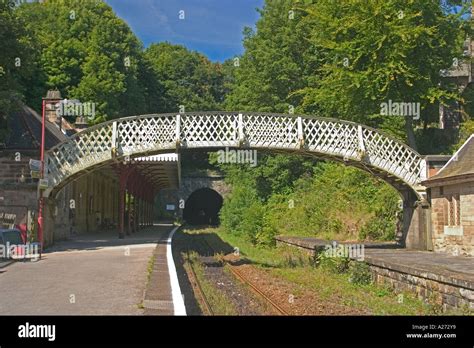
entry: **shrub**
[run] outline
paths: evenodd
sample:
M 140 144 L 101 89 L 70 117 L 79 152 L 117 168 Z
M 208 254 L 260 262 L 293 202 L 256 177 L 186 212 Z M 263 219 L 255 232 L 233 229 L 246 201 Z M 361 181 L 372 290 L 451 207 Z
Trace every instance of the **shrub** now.
M 340 274 L 346 272 L 349 268 L 350 259 L 347 257 L 333 257 L 329 256 L 324 252 L 320 252 L 316 257 L 316 263 L 315 261 L 316 266 L 325 269 L 329 270 L 331 272 Z
M 352 261 L 349 268 L 349 281 L 356 284 L 370 284 L 372 281 L 372 275 L 370 270 L 370 266 L 367 263 L 363 262 L 356 261 Z

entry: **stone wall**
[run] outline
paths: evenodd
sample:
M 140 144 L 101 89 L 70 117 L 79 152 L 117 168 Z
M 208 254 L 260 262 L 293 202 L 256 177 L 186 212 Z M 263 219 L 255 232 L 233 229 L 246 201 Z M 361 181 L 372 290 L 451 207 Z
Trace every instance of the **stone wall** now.
M 420 273 L 418 274 L 413 270 L 407 273 L 375 265 L 369 261 L 370 267 L 374 281 L 379 284 L 384 284 L 389 286 L 397 292 L 405 291 L 415 293 L 419 299 L 428 301 L 432 304 L 438 304 L 443 310 L 450 309 L 474 309 L 474 283 L 468 283 L 461 285 L 455 284 L 451 281 L 444 282 L 440 280 L 431 279 L 427 278 L 427 274 Z
M 224 197 L 229 193 L 231 189 L 229 185 L 224 182 L 224 177 L 220 176 L 183 176 L 181 182 L 181 187 L 179 191 L 180 197 L 186 201 L 193 192 L 201 188 L 208 188 L 212 189 Z
M 394 244 L 389 242 L 383 243 L 370 243 L 364 242 L 365 250 L 364 260 L 369 266 L 372 274 L 372 278 L 375 283 L 387 285 L 392 288 L 398 293 L 405 291 L 414 293 L 419 298 L 433 304 L 438 304 L 443 310 L 452 309 L 467 309 L 474 310 L 474 280 L 469 272 L 470 258 L 444 255 L 444 260 L 437 264 L 433 262 L 430 267 L 429 257 L 438 254 L 415 251 L 406 251 L 406 249 L 396 249 Z M 298 249 L 314 258 L 319 253 L 324 252 L 325 248 L 330 242 L 321 239 L 283 236 L 276 236 L 277 247 L 283 245 Z M 455 262 L 460 266 L 456 272 L 448 271 L 445 265 L 453 265 Z
M 45 199 L 44 220 L 44 231 L 43 236 L 45 246 L 53 245 L 54 241 L 67 239 L 76 234 L 93 233 L 101 231 L 105 221 L 117 226 L 119 213 L 119 188 L 118 179 L 113 172 L 95 171 L 82 176 L 71 182 L 61 189 L 56 196 Z M 39 200 L 37 184 L 39 180 L 31 178 L 29 163 L 29 159 L 37 159 L 39 155 L 37 150 L 2 150 L 0 157 L 0 212 L 16 215 L 15 225 L 28 223 L 30 232 L 37 221 L 37 215 Z
M 2 150 L 0 157 L 0 187 L 4 188 L 31 187 L 36 187 L 37 179 L 32 179 L 30 175 L 29 160 L 32 159 L 37 159 L 38 155 L 35 151 L 28 151 Z
M 24 223 L 30 225 L 34 222 L 34 215 L 38 209 L 37 183 L 37 179 L 32 179 L 30 175 L 29 160 L 38 156 L 37 151 L 31 150 L 23 150 L 19 151 L 13 150 L 2 150 L 0 158 L 0 212 L 12 214 L 16 214 L 15 225 L 23 224 Z
M 160 190 L 156 198 L 155 205 L 156 216 L 163 217 L 182 217 L 184 207 L 183 205 L 192 193 L 201 188 L 208 188 L 212 189 L 218 193 L 224 198 L 230 193 L 231 188 L 224 180 L 223 176 L 183 176 L 181 180 L 181 186 L 178 190 L 174 189 L 164 189 Z M 170 211 L 166 213 L 166 205 L 174 205 L 176 209 L 175 211 Z
M 36 212 L 38 206 L 37 193 L 36 186 L 31 187 L 25 186 L 27 187 L 22 186 L 15 189 L 7 189 L 0 187 L 0 212 L 15 214 L 16 216 L 15 224 L 17 225 L 30 222 L 28 221 L 28 212 Z
M 452 185 L 447 185 L 440 187 L 432 187 L 431 192 L 432 214 L 431 213 L 432 225 L 432 236 L 434 251 L 454 254 L 474 256 L 474 182 L 465 182 Z M 448 196 L 459 194 L 460 210 L 460 224 L 459 228 L 447 228 L 448 215 Z

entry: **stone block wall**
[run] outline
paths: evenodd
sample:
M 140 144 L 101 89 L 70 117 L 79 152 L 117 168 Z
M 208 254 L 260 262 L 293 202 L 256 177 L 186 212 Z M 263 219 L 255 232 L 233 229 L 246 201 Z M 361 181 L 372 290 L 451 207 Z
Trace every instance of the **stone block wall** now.
M 474 284 L 470 283 L 463 286 L 458 286 L 453 283 L 445 283 L 424 277 L 422 275 L 410 274 L 377 266 L 370 263 L 370 267 L 374 281 L 379 284 L 384 284 L 389 286 L 397 292 L 405 291 L 415 293 L 420 299 L 428 301 L 432 304 L 437 304 L 443 308 L 443 310 L 450 309 L 467 309 L 474 310 Z
M 387 285 L 393 289 L 396 293 L 405 292 L 410 292 L 416 294 L 418 298 L 432 304 L 438 305 L 444 310 L 451 309 L 474 310 L 474 282 L 472 277 L 466 277 L 459 274 L 452 275 L 451 273 L 437 267 L 427 268 L 422 268 L 414 267 L 409 263 L 400 262 L 389 255 L 380 253 L 382 247 L 390 248 L 394 246 L 389 244 L 379 244 L 377 251 L 371 255 L 369 251 L 371 247 L 376 247 L 370 243 L 366 245 L 366 253 L 364 261 L 369 265 L 372 274 L 372 278 L 375 283 Z M 276 236 L 277 246 L 288 246 L 302 251 L 312 257 L 323 251 L 325 246 L 329 242 L 320 239 L 282 236 Z M 399 253 L 400 258 L 404 257 L 402 250 L 398 251 L 395 250 L 391 253 Z
M 30 185 L 36 186 L 37 179 L 32 179 L 30 175 L 29 160 L 32 159 L 37 159 L 38 155 L 35 151 L 24 151 L 2 150 L 0 157 L 0 187 L 6 188 L 11 187 L 15 188 L 19 186 L 21 187 Z
M 36 213 L 38 207 L 37 184 L 37 180 L 30 177 L 29 159 L 38 157 L 37 151 L 20 150 L 22 151 L 10 150 L 2 150 L 0 157 L 0 212 L 17 215 L 14 224 L 17 225 L 25 223 L 28 224 L 32 223 L 32 214 Z
M 208 188 L 213 190 L 220 194 L 224 198 L 230 193 L 231 187 L 225 182 L 223 177 L 219 176 L 183 176 L 181 180 L 181 187 L 178 189 L 164 189 L 160 190 L 156 198 L 155 205 L 155 209 L 156 215 L 161 217 L 166 216 L 182 216 L 183 212 L 182 207 L 180 210 L 180 201 L 186 201 L 193 192 L 202 188 Z M 167 204 L 175 205 L 176 210 L 165 213 Z
M 431 198 L 432 208 L 431 212 L 432 228 L 432 236 L 434 251 L 439 252 L 445 252 L 453 254 L 474 256 L 474 181 L 472 182 L 467 182 L 431 188 Z M 460 210 L 460 225 L 456 235 L 446 233 L 445 227 L 448 220 L 448 197 L 454 194 L 459 194 Z

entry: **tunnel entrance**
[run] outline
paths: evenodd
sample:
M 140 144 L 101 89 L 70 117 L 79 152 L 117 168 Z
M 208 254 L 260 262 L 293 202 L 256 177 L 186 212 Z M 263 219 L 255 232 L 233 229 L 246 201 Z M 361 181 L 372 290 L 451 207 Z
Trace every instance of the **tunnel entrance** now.
M 218 215 L 223 203 L 223 199 L 220 194 L 213 190 L 208 188 L 202 188 L 193 192 L 186 201 L 183 213 L 183 218 L 188 224 L 195 225 L 219 225 L 219 217 Z

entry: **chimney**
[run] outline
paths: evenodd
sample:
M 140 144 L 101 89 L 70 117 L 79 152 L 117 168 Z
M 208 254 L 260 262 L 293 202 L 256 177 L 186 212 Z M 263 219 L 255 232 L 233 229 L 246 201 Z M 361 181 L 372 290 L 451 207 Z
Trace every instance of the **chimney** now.
M 85 117 L 83 116 L 77 116 L 75 121 L 74 128 L 77 129 L 75 130 L 80 132 L 88 127 L 88 123 Z
M 46 97 L 44 98 L 45 102 L 45 118 L 50 122 L 56 124 L 60 126 L 59 121 L 60 123 L 60 117 L 57 116 L 57 112 L 56 111 L 58 106 L 57 105 L 61 100 L 61 96 L 60 91 L 56 90 L 48 90 Z

